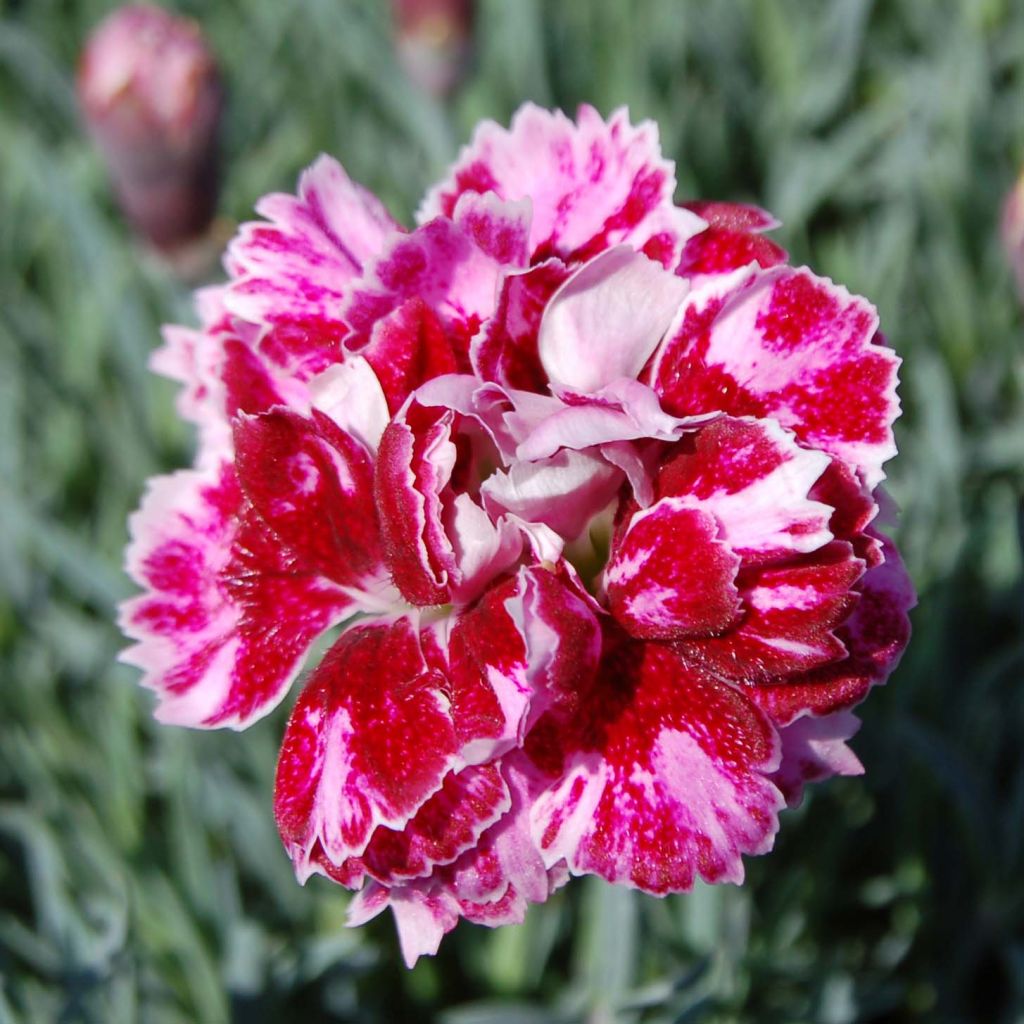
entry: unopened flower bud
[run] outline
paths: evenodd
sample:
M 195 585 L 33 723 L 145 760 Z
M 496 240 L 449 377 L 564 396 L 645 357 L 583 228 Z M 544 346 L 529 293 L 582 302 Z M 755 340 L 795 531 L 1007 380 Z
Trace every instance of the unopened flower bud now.
M 405 71 L 417 86 L 437 97 L 447 96 L 460 84 L 468 69 L 472 48 L 473 0 L 393 0 L 397 55 Z
M 129 5 L 116 10 L 91 33 L 81 57 L 77 81 L 79 101 L 90 131 L 105 159 L 119 203 L 135 230 L 161 253 L 170 253 L 202 238 L 213 218 L 217 200 L 218 172 L 217 138 L 223 102 L 223 93 L 216 61 L 197 23 L 150 5 Z
M 1007 259 L 1014 274 L 1019 296 L 1024 303 L 1024 172 L 1022 172 L 1004 203 L 1001 224 L 1001 236 Z

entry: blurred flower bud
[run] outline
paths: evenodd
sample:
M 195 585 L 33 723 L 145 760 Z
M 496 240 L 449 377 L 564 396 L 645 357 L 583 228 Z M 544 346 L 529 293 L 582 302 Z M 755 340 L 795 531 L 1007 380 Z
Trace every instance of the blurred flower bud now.
M 1019 296 L 1024 303 L 1024 172 L 1022 172 L 1004 203 L 1001 225 L 1001 233 L 1004 249 L 1011 268 L 1015 276 Z
M 120 206 L 137 232 L 167 257 L 201 240 L 211 223 L 217 202 L 218 180 L 217 138 L 224 96 L 214 57 L 197 23 L 150 5 L 128 5 L 115 11 L 92 32 L 81 56 L 77 84 L 79 101 L 90 131 L 105 159 Z
M 393 0 L 393 8 L 398 59 L 416 86 L 439 98 L 447 96 L 460 84 L 468 69 L 472 48 L 473 0 Z

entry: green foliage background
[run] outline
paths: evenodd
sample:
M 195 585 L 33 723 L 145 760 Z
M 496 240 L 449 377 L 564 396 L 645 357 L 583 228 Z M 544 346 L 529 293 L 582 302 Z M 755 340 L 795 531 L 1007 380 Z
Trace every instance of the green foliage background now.
M 112 206 L 102 168 L 78 125 L 70 74 L 84 35 L 111 5 L 100 0 L 0 0 L 0 1022 L 437 1021 L 449 1024 L 584 1022 L 1024 1022 L 1024 654 L 1021 563 L 1024 474 L 1024 320 L 997 242 L 998 206 L 1024 159 L 1024 6 L 1013 0 L 790 0 L 482 2 L 475 71 L 448 109 L 415 93 L 392 59 L 386 4 L 337 0 L 196 0 L 179 6 L 200 17 L 221 55 L 230 90 L 223 212 L 244 220 L 261 193 L 288 188 L 320 149 L 332 153 L 405 218 L 481 116 L 504 121 L 524 98 L 572 110 L 581 100 L 655 119 L 680 175 L 679 195 L 757 200 L 785 221 L 776 236 L 801 261 L 875 300 L 891 342 L 904 357 L 899 457 L 890 467 L 890 488 L 903 510 L 899 539 L 920 592 L 915 638 L 898 674 L 862 708 L 865 725 L 855 744 L 868 774 L 818 787 L 800 809 L 786 813 L 775 853 L 750 863 L 748 884 L 656 900 L 589 881 L 576 882 L 516 928 L 492 932 L 464 925 L 411 973 L 401 968 L 390 920 L 351 933 L 342 927 L 346 895 L 320 878 L 298 887 L 275 834 L 270 809 L 274 759 L 286 709 L 241 735 L 156 728 L 134 672 L 115 665 L 114 605 L 132 589 L 120 570 L 126 520 L 148 475 L 186 463 L 192 439 L 172 411 L 173 388 L 144 370 L 162 320 L 192 322 L 187 294 L 136 251 Z

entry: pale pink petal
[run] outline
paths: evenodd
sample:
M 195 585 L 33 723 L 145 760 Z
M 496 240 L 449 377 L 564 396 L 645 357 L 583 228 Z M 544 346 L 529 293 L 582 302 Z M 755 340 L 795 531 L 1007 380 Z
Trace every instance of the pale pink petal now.
M 206 465 L 213 466 L 231 450 L 230 424 L 225 408 L 224 387 L 221 378 L 225 337 L 232 335 L 230 321 L 223 304 L 224 286 L 211 286 L 196 293 L 195 302 L 201 323 L 200 330 L 167 324 L 162 330 L 163 345 L 151 354 L 148 365 L 154 372 L 182 384 L 175 404 L 182 418 L 196 424 L 199 429 L 199 450 Z
M 371 453 L 376 453 L 384 430 L 390 420 L 387 400 L 379 379 L 370 364 L 363 357 L 351 356 L 343 363 L 331 367 L 310 381 L 309 390 L 312 406 L 330 418 L 343 432 L 357 439 Z
M 491 121 L 480 124 L 470 144 L 462 150 L 448 178 L 429 193 L 417 217 L 422 222 L 440 214 L 450 216 L 462 194 L 494 192 L 506 201 L 529 198 L 534 206 L 529 245 L 536 261 L 553 255 L 581 261 L 607 248 L 626 241 L 640 250 L 652 237 L 663 250 L 666 219 L 657 215 L 671 205 L 675 185 L 673 165 L 660 155 L 656 127 L 650 122 L 630 126 L 626 110 L 617 110 L 606 123 L 592 107 L 581 107 L 575 124 L 559 111 L 549 112 L 527 103 L 517 112 L 508 131 Z M 703 223 L 696 217 L 681 216 L 671 227 L 684 238 Z
M 493 580 L 516 562 L 523 548 L 523 535 L 507 517 L 499 516 L 495 521 L 468 493 L 459 493 L 452 501 L 445 516 L 446 531 L 450 539 L 457 569 L 458 581 L 451 588 L 452 599 L 459 604 L 469 603 Z
M 735 622 L 740 606 L 739 593 L 734 581 L 742 559 L 718 538 L 718 525 L 712 514 L 686 505 L 681 499 L 668 497 L 630 516 L 617 531 L 603 579 L 611 612 L 630 634 L 638 638 L 674 640 L 722 632 Z
M 268 220 L 245 224 L 229 247 L 226 263 L 233 280 L 225 301 L 232 313 L 255 324 L 300 324 L 313 331 L 325 342 L 339 340 L 346 332 L 339 313 L 349 285 L 389 236 L 401 230 L 373 195 L 351 181 L 338 163 L 323 155 L 300 178 L 298 196 L 271 194 L 257 204 L 257 211 Z
M 632 642 L 605 651 L 600 678 L 581 698 L 575 715 L 550 713 L 533 728 L 524 748 L 536 766 L 532 815 L 534 834 L 549 865 L 564 858 L 573 874 L 591 873 L 656 894 L 690 889 L 698 876 L 709 882 L 743 880 L 742 854 L 764 853 L 771 847 L 783 798 L 769 778 L 779 765 L 779 740 L 770 722 L 743 694 L 690 664 L 664 644 Z
M 513 428 L 517 426 L 515 409 L 509 392 L 497 384 L 480 382 L 478 378 L 469 374 L 449 374 L 432 378 L 417 389 L 415 399 L 417 404 L 425 407 L 450 410 L 473 419 L 493 444 L 499 459 L 507 462 L 514 458 L 517 438 Z M 545 413 L 560 408 L 555 399 L 517 391 L 517 401 L 526 398 L 543 403 Z
M 505 419 L 522 438 L 514 453 L 521 460 L 534 460 L 546 458 L 562 448 L 578 450 L 621 441 L 639 439 L 676 440 L 687 427 L 695 427 L 709 417 L 682 419 L 667 414 L 663 411 L 656 395 L 648 386 L 630 379 L 620 379 L 590 395 L 562 390 L 556 402 L 523 392 L 512 393 L 515 413 Z
M 863 774 L 863 765 L 846 743 L 859 730 L 861 723 L 855 715 L 848 711 L 840 711 L 820 718 L 806 715 L 779 730 L 782 747 L 782 763 L 772 779 L 786 798 L 788 806 L 797 806 L 802 801 L 804 784 L 823 780 L 834 776 L 854 776 Z
M 133 540 L 127 551 L 127 571 L 147 592 L 122 604 L 119 623 L 127 636 L 139 642 L 124 652 L 121 659 L 144 670 L 143 685 L 156 691 L 161 699 L 156 714 L 163 721 L 184 725 L 244 727 L 274 709 L 298 672 L 304 655 L 318 635 L 353 612 L 353 598 L 337 585 L 302 565 L 246 506 L 233 471 L 225 464 L 216 470 L 178 473 L 152 481 L 141 507 L 129 522 Z
M 688 284 L 645 256 L 622 245 L 597 255 L 563 283 L 548 302 L 540 325 L 538 343 L 539 358 L 550 380 L 559 386 L 584 393 L 594 392 L 621 378 L 636 378 L 665 333 L 688 291 Z
M 826 454 L 801 448 L 790 434 L 773 421 L 722 417 L 683 439 L 662 466 L 658 478 L 658 496 L 677 496 L 694 507 L 714 515 L 720 526 L 719 537 L 748 563 L 762 563 L 816 550 L 832 540 L 829 524 L 833 509 L 809 497 L 812 488 L 831 462 Z
M 899 358 L 889 349 L 876 343 L 877 313 L 867 301 L 806 270 L 781 267 L 748 276 L 749 270 L 715 280 L 713 287 L 696 289 L 683 305 L 652 365 L 649 377 L 667 411 L 680 416 L 715 410 L 740 415 L 772 416 L 794 431 L 802 442 L 833 454 L 861 471 L 869 490 L 883 478 L 882 464 L 896 452 L 891 426 L 900 411 L 895 389 Z M 724 286 L 729 282 L 739 282 L 731 292 Z
M 440 886 L 409 885 L 389 889 L 372 883 L 355 897 L 349 907 L 347 923 L 350 927 L 359 926 L 389 907 L 393 913 L 405 965 L 411 969 L 420 957 L 435 955 L 445 934 L 452 930 L 459 920 L 460 910 L 457 900 L 449 890 Z
M 483 484 L 482 491 L 488 506 L 497 511 L 508 511 L 529 522 L 546 524 L 568 541 L 578 537 L 593 518 L 604 509 L 616 494 L 622 482 L 622 472 L 599 456 L 591 453 L 564 450 L 551 457 L 537 462 L 516 462 L 506 471 L 495 472 Z

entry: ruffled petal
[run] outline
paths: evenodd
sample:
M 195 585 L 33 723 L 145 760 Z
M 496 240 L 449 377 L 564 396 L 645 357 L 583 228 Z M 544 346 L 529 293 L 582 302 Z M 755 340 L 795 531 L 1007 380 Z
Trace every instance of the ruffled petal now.
M 469 339 L 493 312 L 498 285 L 506 269 L 522 266 L 521 249 L 513 239 L 524 237 L 529 221 L 528 203 L 499 203 L 491 196 L 465 203 L 460 209 L 461 221 L 438 217 L 406 236 L 393 236 L 370 263 L 345 302 L 342 317 L 354 334 L 347 344 L 355 350 L 368 343 L 374 325 L 409 300 L 419 298 L 435 311 L 458 353 L 461 368 L 468 364 Z
M 766 682 L 808 671 L 846 658 L 847 650 L 835 631 L 848 617 L 858 601 L 854 587 L 864 572 L 864 565 L 847 543 L 835 542 L 806 558 L 790 564 L 743 571 L 737 581 L 743 609 L 742 621 L 735 628 L 718 637 L 687 640 L 687 654 L 701 661 L 708 669 L 725 678 L 740 682 Z
M 533 215 L 529 239 L 535 262 L 553 256 L 582 261 L 609 247 L 625 242 L 640 250 L 653 238 L 656 246 L 665 247 L 664 233 L 673 230 L 684 240 L 704 223 L 683 210 L 673 223 L 663 212 L 671 207 L 675 184 L 673 163 L 662 158 L 655 125 L 649 121 L 633 127 L 624 108 L 616 111 L 606 123 L 592 107 L 581 106 L 575 124 L 560 111 L 549 112 L 527 103 L 516 114 L 509 130 L 489 121 L 479 126 L 470 144 L 462 150 L 448 178 L 429 192 L 417 216 L 421 223 L 438 215 L 451 216 L 463 194 L 493 191 L 505 200 L 532 199 Z
M 428 799 L 401 830 L 378 826 L 361 856 L 349 859 L 339 866 L 332 864 L 322 849 L 316 848 L 310 856 L 322 871 L 335 880 L 350 887 L 358 886 L 367 875 L 384 884 L 395 885 L 407 880 L 429 876 L 436 867 L 453 862 L 465 851 L 476 847 L 482 833 L 504 815 L 511 805 L 511 798 L 506 784 L 496 764 L 471 766 L 446 776 L 441 788 Z
M 443 604 L 450 600 L 452 576 L 455 570 L 455 554 L 442 522 L 441 493 L 449 482 L 456 460 L 456 449 L 451 440 L 452 413 L 433 410 L 426 416 L 415 405 L 412 411 L 418 414 L 413 423 L 393 419 L 383 434 L 376 466 L 375 489 L 387 563 L 396 585 L 410 603 L 421 606 Z
M 286 730 L 277 769 L 275 813 L 279 831 L 301 879 L 322 868 L 323 857 L 339 867 L 349 858 L 361 856 L 378 826 L 401 830 L 425 802 L 440 789 L 448 772 L 461 766 L 446 677 L 426 663 L 413 625 L 404 617 L 389 625 L 356 626 L 345 632 L 314 672 L 296 704 Z
M 548 378 L 540 359 L 538 341 L 542 318 L 548 302 L 571 272 L 560 260 L 550 259 L 528 270 L 506 274 L 501 284 L 494 313 L 473 340 L 470 355 L 474 372 L 481 380 L 493 382 L 507 388 L 546 393 Z
M 831 461 L 825 454 L 801 448 L 792 436 L 773 421 L 721 417 L 679 442 L 661 467 L 657 481 L 658 497 L 676 496 L 714 516 L 720 525 L 719 537 L 748 564 L 761 564 L 815 550 L 832 540 L 829 524 L 833 509 L 808 495 Z
M 164 722 L 199 727 L 245 727 L 275 708 L 298 672 L 304 655 L 316 637 L 354 611 L 352 597 L 340 587 L 302 564 L 280 544 L 246 503 L 231 466 L 224 464 L 215 471 L 181 472 L 154 480 L 130 525 L 132 541 L 127 553 L 127 569 L 134 580 L 149 591 L 121 605 L 120 628 L 138 643 L 124 652 L 121 659 L 144 669 L 143 685 L 156 691 L 161 699 L 155 715 Z
M 685 428 L 696 426 L 710 417 L 681 419 L 665 413 L 651 388 L 637 381 L 622 378 L 591 394 L 562 390 L 557 400 L 520 391 L 512 394 L 515 413 L 507 418 L 514 432 L 522 438 L 515 450 L 516 458 L 523 460 L 537 460 L 547 458 L 562 448 L 578 450 L 621 441 L 643 439 L 676 440 Z
M 350 904 L 347 924 L 356 927 L 388 907 L 393 911 L 407 965 L 411 966 L 419 956 L 435 954 L 444 934 L 452 930 L 461 918 L 491 927 L 523 922 L 529 903 L 543 902 L 564 879 L 560 869 L 548 870 L 530 832 L 530 801 L 528 786 L 532 770 L 519 754 L 510 754 L 500 770 L 507 783 L 511 806 L 496 823 L 486 829 L 454 863 L 438 865 L 428 877 L 388 885 L 370 882 Z
M 851 615 L 835 632 L 849 654 L 845 659 L 775 683 L 750 688 L 749 694 L 777 723 L 784 726 L 806 713 L 821 716 L 852 707 L 864 699 L 871 687 L 883 683 L 896 667 L 910 637 L 909 611 L 917 603 L 913 586 L 895 547 L 888 538 L 875 532 L 881 544 L 884 561 L 866 572 L 857 586 L 858 597 Z
M 414 401 L 385 429 L 378 454 L 375 489 L 387 561 L 395 583 L 409 602 L 420 606 L 471 601 L 487 584 L 514 563 L 522 550 L 523 538 L 519 531 L 500 517 L 493 519 L 465 486 L 479 474 L 475 463 L 491 449 L 488 438 L 478 430 L 474 436 L 460 429 L 473 427 L 473 421 L 444 408 L 423 406 Z
M 573 874 L 591 873 L 656 894 L 690 889 L 698 876 L 709 882 L 743 880 L 742 854 L 764 853 L 771 847 L 783 798 L 769 777 L 779 766 L 779 740 L 769 720 L 742 693 L 706 674 L 664 644 L 630 642 L 605 651 L 601 674 L 592 690 L 582 695 L 575 716 L 550 714 L 528 736 L 525 748 L 537 769 L 532 815 L 534 834 L 549 865 L 564 858 Z
M 667 411 L 680 416 L 715 410 L 741 415 L 771 416 L 795 432 L 800 441 L 836 456 L 859 470 L 870 490 L 883 478 L 882 464 L 896 452 L 891 427 L 900 410 L 895 391 L 898 358 L 891 350 L 876 343 L 877 313 L 867 301 L 804 269 L 781 267 L 758 273 L 740 270 L 690 294 L 652 364 L 649 377 Z
M 322 155 L 300 178 L 298 195 L 272 194 L 257 203 L 257 211 L 268 220 L 245 224 L 229 247 L 225 263 L 234 280 L 224 301 L 233 314 L 256 324 L 301 326 L 325 343 L 335 342 L 347 332 L 339 314 L 348 286 L 390 235 L 401 230 L 374 196 L 350 180 L 337 161 Z
M 520 741 L 532 694 L 523 637 L 507 606 L 518 594 L 522 582 L 511 580 L 489 591 L 471 610 L 418 631 L 408 616 L 387 624 L 357 625 L 342 635 L 311 678 L 292 713 L 278 767 L 276 810 L 279 830 L 301 878 L 317 870 L 349 885 L 357 884 L 367 873 L 390 881 L 426 875 L 436 864 L 450 862 L 509 807 L 508 789 L 488 764 Z

